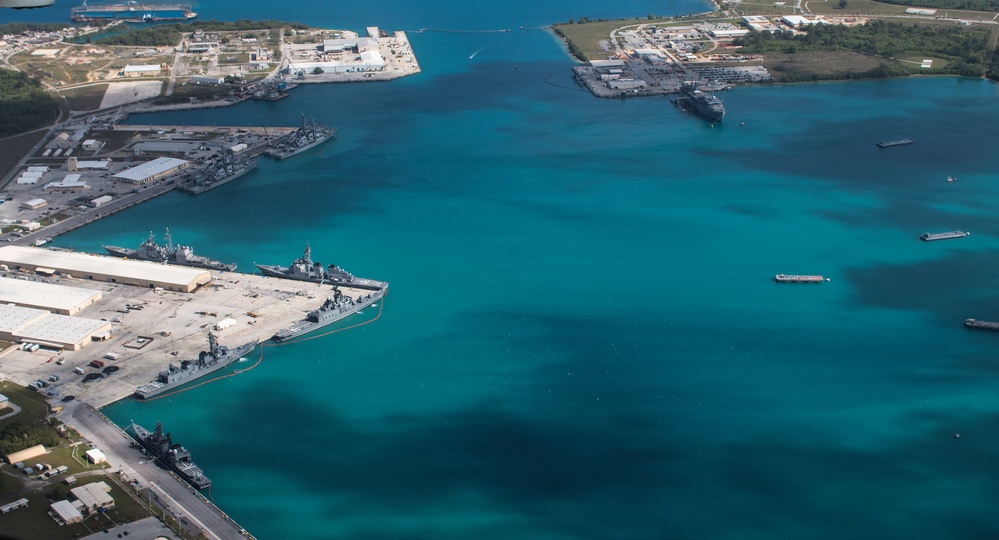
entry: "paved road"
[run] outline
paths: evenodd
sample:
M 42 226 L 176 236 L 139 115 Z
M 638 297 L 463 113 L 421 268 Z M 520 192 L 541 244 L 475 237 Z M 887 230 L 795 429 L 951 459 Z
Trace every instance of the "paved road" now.
M 137 481 L 140 490 L 148 490 L 148 497 L 175 515 L 186 530 L 202 530 L 210 540 L 233 540 L 246 538 L 240 527 L 187 484 L 177 479 L 172 472 L 147 461 L 133 443 L 133 439 L 109 421 L 100 413 L 88 405 L 78 402 L 71 402 L 64 411 L 65 419 L 83 436 L 94 443 L 106 456 L 111 470 L 120 470 L 128 481 Z
M 130 193 L 115 199 L 100 207 L 71 217 L 52 225 L 43 228 L 38 231 L 13 240 L 11 243 L 15 245 L 30 245 L 43 238 L 52 238 L 116 212 L 173 190 L 176 186 L 176 182 L 163 181 L 140 188 L 138 193 Z

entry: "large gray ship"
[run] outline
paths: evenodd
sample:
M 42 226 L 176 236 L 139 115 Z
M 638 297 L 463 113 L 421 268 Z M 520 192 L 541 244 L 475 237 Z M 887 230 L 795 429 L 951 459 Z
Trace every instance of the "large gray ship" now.
M 104 249 L 112 256 L 133 259 L 195 267 L 221 271 L 233 271 L 237 268 L 235 264 L 228 264 L 194 254 L 193 247 L 173 244 L 168 228 L 165 235 L 167 242 L 166 246 L 157 245 L 152 231 L 146 240 L 140 244 L 138 249 L 129 249 L 117 246 L 102 245 Z
M 343 294 L 335 284 L 332 297 L 327 298 L 319 308 L 308 312 L 306 319 L 297 323 L 290 327 L 278 331 L 273 337 L 274 341 L 281 342 L 286 341 L 321 328 L 338 321 L 373 304 L 387 292 L 387 284 L 383 288 L 368 294 L 354 298 Z
M 211 486 L 211 480 L 203 474 L 203 470 L 192 461 L 190 452 L 180 444 L 173 444 L 170 433 L 164 434 L 161 422 L 157 422 L 155 431 L 151 432 L 132 421 L 131 426 L 139 443 L 162 464 L 175 471 L 178 475 L 197 489 L 205 489 Z
M 361 278 L 357 278 L 345 270 L 333 264 L 326 266 L 319 262 L 314 262 L 311 258 L 311 248 L 307 245 L 302 257 L 294 260 L 289 267 L 256 264 L 257 268 L 266 276 L 319 283 L 329 283 L 371 290 L 379 290 L 388 285 L 383 282 Z
M 316 147 L 334 138 L 336 130 L 330 126 L 317 124 L 314 119 L 310 121 L 302 114 L 302 126 L 293 132 L 272 143 L 270 148 L 264 154 L 279 160 L 286 159 Z
M 217 188 L 241 177 L 253 171 L 256 167 L 258 162 L 257 158 L 253 157 L 247 159 L 237 158 L 230 150 L 226 150 L 218 160 L 209 163 L 192 173 L 189 180 L 182 183 L 180 189 L 188 193 L 195 195 Z
M 698 88 L 696 83 L 688 82 L 682 85 L 680 89 L 681 96 L 673 100 L 676 105 L 682 109 L 689 112 L 693 112 L 703 117 L 713 124 L 722 121 L 726 112 L 722 100 L 711 93 L 704 92 Z
M 183 360 L 179 367 L 169 363 L 168 369 L 159 373 L 156 380 L 139 387 L 135 392 L 135 396 L 142 399 L 146 399 L 157 395 L 214 372 L 235 362 L 248 353 L 257 345 L 258 340 L 246 343 L 233 349 L 219 344 L 215 335 L 209 331 L 209 350 L 200 352 L 197 360 Z

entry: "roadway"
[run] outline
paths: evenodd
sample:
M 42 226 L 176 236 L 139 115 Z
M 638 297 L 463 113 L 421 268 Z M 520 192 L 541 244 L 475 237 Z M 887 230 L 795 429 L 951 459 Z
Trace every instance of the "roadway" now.
M 64 420 L 71 425 L 84 437 L 96 445 L 106 456 L 110 470 L 120 471 L 125 479 L 135 484 L 140 491 L 146 491 L 146 496 L 173 515 L 186 531 L 201 530 L 209 540 L 245 540 L 249 535 L 218 508 L 186 483 L 180 480 L 170 471 L 148 461 L 136 446 L 133 439 L 112 423 L 96 409 L 78 401 L 66 404 L 63 414 Z

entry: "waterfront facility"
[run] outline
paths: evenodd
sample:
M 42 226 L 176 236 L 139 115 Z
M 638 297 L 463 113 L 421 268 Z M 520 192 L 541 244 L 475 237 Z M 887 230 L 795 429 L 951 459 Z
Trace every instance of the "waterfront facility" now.
M 0 263 L 9 267 L 34 272 L 40 268 L 79 278 L 152 288 L 160 287 L 166 290 L 182 292 L 192 292 L 199 287 L 211 281 L 211 272 L 202 269 L 119 259 L 87 254 L 17 246 L 5 246 L 0 249 Z
M 0 277 L 0 303 L 46 310 L 56 314 L 73 315 L 98 301 L 103 297 L 100 291 L 34 281 L 30 281 Z
M 111 329 L 111 323 L 107 321 L 53 314 L 45 310 L 0 304 L 0 340 L 15 342 L 33 343 L 56 349 L 77 350 L 94 340 L 100 341 L 107 337 Z

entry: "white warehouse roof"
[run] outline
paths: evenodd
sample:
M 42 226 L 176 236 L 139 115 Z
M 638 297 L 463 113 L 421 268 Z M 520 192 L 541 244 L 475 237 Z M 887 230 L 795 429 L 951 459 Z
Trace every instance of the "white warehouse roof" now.
M 136 72 L 143 73 L 153 72 L 157 72 L 161 71 L 161 67 L 158 65 L 127 65 L 123 70 L 124 73 Z
M 145 163 L 125 170 L 114 175 L 113 178 L 139 182 L 151 177 L 182 166 L 188 162 L 182 159 L 161 157 Z
M 111 326 L 111 322 L 53 314 L 43 310 L 4 304 L 0 304 L 0 339 L 11 341 L 39 342 L 56 346 L 75 351 L 90 341 L 93 335 L 107 332 Z
M 190 292 L 211 280 L 211 275 L 209 271 L 202 269 L 112 258 L 87 254 L 18 246 L 0 246 L 0 263 L 32 271 L 40 267 L 49 268 L 84 279 L 92 279 L 145 287 L 162 287 L 169 290 Z
M 37 308 L 63 314 L 71 315 L 101 299 L 102 295 L 100 291 L 33 281 L 29 281 L 0 277 L 0 303 L 14 304 L 19 306 Z

